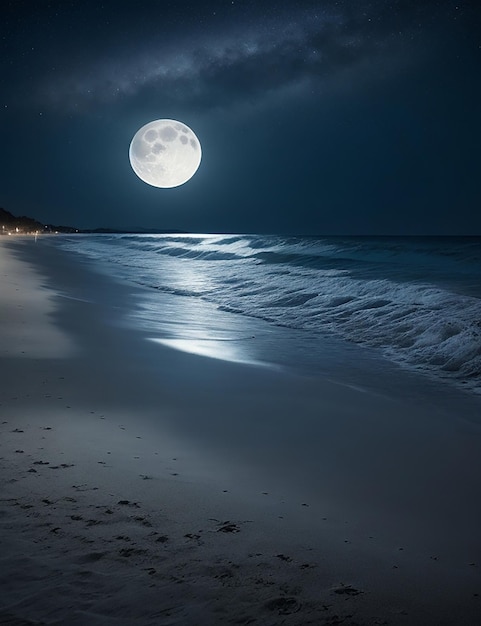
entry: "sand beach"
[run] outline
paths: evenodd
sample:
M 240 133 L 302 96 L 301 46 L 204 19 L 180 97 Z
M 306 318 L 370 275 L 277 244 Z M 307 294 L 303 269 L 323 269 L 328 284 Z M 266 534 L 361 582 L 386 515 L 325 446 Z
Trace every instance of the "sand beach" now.
M 91 626 L 256 624 L 260 626 L 317 625 L 476 626 L 481 611 L 481 398 L 392 368 L 375 378 L 367 366 L 358 384 L 341 376 L 311 376 L 263 365 L 222 360 L 176 350 L 144 330 L 124 323 L 140 287 L 113 281 L 84 260 L 33 238 L 2 238 L 0 248 L 0 624 Z

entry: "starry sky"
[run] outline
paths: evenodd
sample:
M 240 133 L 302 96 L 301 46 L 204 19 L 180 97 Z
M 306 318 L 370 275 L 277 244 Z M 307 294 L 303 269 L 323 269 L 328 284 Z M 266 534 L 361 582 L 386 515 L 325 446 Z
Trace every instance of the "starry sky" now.
M 57 0 L 29 2 L 14 0 L 2 4 L 0 72 L 1 140 L 0 206 L 17 215 L 28 215 L 43 222 L 89 228 L 179 229 L 194 232 L 229 232 L 314 234 L 481 234 L 481 11 L 474 2 L 383 0 L 263 2 L 259 0 L 103 2 Z M 198 171 L 188 183 L 173 189 L 159 189 L 143 183 L 132 171 L 127 153 L 135 132 L 148 121 L 172 117 L 192 127 L 202 144 L 203 158 Z

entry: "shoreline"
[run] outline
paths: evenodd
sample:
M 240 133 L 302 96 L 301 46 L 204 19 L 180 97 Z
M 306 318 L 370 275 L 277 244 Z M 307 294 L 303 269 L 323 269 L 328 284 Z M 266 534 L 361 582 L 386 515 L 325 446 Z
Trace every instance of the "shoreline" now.
M 132 305 L 133 287 L 116 284 L 59 249 L 10 242 L 0 245 L 4 283 L 10 281 L 9 310 L 28 304 L 27 328 L 43 319 L 34 336 L 44 336 L 45 328 L 60 333 L 32 351 L 32 335 L 23 337 L 25 355 L 17 336 L 16 354 L 1 352 L 3 390 L 0 401 L 2 437 L 1 465 L 6 484 L 1 494 L 2 562 L 2 615 L 49 624 L 224 624 L 228 623 L 297 624 L 474 624 L 481 600 L 480 541 L 474 533 L 481 519 L 479 506 L 474 501 L 481 485 L 480 428 L 439 412 L 424 416 L 425 406 L 415 413 L 413 403 L 377 397 L 331 383 L 183 353 L 146 341 L 146 332 L 126 329 L 118 320 Z M 413 519 L 397 520 L 403 496 Z M 0 337 L 11 337 L 11 313 Z M 34 262 L 40 275 L 21 258 Z M 397 467 L 403 458 L 413 467 Z M 322 433 L 316 419 L 327 421 Z M 384 502 L 392 488 L 392 502 Z

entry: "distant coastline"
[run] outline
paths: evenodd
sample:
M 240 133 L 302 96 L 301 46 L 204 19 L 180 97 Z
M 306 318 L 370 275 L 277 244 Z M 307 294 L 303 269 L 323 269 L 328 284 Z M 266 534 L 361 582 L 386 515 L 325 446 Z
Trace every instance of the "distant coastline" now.
M 0 207 L 0 235 L 12 235 L 39 234 L 43 233 L 52 234 L 133 234 L 151 233 L 154 234 L 179 233 L 180 234 L 186 231 L 172 229 L 116 229 L 108 227 L 103 227 L 92 229 L 81 229 L 74 226 L 44 224 L 33 218 L 26 216 L 15 216 L 10 212 Z
M 122 228 L 102 227 L 83 229 L 68 225 L 43 224 L 34 218 L 26 216 L 15 216 L 10 212 L 0 207 L 0 235 L 38 235 L 42 233 L 47 234 L 109 234 L 158 235 L 166 234 L 181 235 L 190 235 L 196 232 L 172 228 L 165 229 L 136 227 L 128 228 Z M 481 233 L 434 234 L 430 233 L 384 233 L 380 234 L 366 233 L 349 234 L 343 233 L 308 233 L 300 232 L 286 233 L 273 231 L 265 233 L 248 232 L 236 233 L 216 230 L 210 231 L 210 235 L 257 234 L 310 238 L 315 239 L 321 237 L 346 240 L 357 239 L 380 241 L 388 239 L 417 240 L 433 240 L 440 239 L 445 241 L 466 240 L 479 240 Z

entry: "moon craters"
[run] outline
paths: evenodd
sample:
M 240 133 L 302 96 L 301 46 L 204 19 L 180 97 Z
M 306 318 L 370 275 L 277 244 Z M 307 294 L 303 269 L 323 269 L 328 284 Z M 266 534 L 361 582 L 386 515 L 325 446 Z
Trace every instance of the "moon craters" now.
M 144 138 L 147 142 L 152 143 L 158 138 L 158 134 L 156 130 L 154 129 L 150 129 L 145 133 Z
M 175 140 L 178 134 L 176 130 L 171 126 L 169 125 L 170 126 L 165 126 L 159 130 L 159 134 L 161 139 L 165 141 L 170 142 Z
M 200 165 L 202 154 L 201 144 L 194 132 L 186 125 L 176 120 L 166 119 L 159 119 L 151 122 L 140 128 L 133 138 L 129 148 L 129 157 L 131 165 L 134 171 L 141 180 L 155 187 L 166 188 L 178 187 L 188 181 L 195 173 Z
M 160 153 L 165 151 L 166 149 L 166 148 L 162 143 L 158 142 L 157 142 L 153 145 L 152 150 L 152 152 L 155 154 L 160 154 Z

